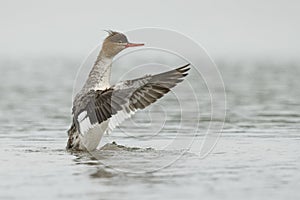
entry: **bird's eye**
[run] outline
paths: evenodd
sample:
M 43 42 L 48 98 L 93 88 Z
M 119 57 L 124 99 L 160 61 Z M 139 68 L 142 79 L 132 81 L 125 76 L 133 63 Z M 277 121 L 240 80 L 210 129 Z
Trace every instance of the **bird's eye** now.
M 121 39 L 118 43 L 122 43 Z

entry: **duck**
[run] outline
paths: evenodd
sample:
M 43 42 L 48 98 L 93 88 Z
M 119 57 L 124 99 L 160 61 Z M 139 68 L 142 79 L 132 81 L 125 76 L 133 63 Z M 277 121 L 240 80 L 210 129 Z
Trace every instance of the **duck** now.
M 96 150 L 104 134 L 111 132 L 125 120 L 131 117 L 136 112 L 145 108 L 154 103 L 166 94 L 186 77 L 190 68 L 190 63 L 185 64 L 172 70 L 152 75 L 147 75 L 134 79 L 121 81 L 113 85 L 110 84 L 111 70 L 114 57 L 122 51 L 131 48 L 144 46 L 144 43 L 133 43 L 129 42 L 126 35 L 120 32 L 110 30 L 107 37 L 103 41 L 101 49 L 83 87 L 75 96 L 73 100 L 71 127 L 67 130 L 68 138 L 66 149 L 73 151 L 92 151 Z

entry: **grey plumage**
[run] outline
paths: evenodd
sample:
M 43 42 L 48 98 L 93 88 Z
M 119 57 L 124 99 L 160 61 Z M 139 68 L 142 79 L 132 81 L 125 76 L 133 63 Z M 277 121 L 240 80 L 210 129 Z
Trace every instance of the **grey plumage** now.
M 83 111 L 87 112 L 86 118 L 88 117 L 92 125 L 97 123 L 100 124 L 116 114 L 126 106 L 127 112 L 135 112 L 136 110 L 143 109 L 159 99 L 178 83 L 182 81 L 184 77 L 188 74 L 189 64 L 188 64 L 173 70 L 155 75 L 148 75 L 137 79 L 124 81 L 104 90 L 91 90 L 76 97 L 73 107 L 73 116 L 74 114 L 73 124 L 70 129 L 70 132 L 75 131 L 79 132 L 80 128 L 80 124 L 78 121 L 78 117 Z M 69 141 L 67 148 L 76 148 L 72 145 L 72 141 Z M 68 140 L 73 140 L 72 138 Z

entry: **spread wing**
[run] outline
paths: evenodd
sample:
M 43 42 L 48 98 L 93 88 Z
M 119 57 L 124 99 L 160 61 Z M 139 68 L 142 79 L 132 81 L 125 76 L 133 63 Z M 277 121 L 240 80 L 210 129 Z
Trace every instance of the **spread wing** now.
M 108 130 L 110 131 L 117 126 L 123 121 L 128 118 L 138 110 L 143 109 L 159 99 L 178 83 L 182 81 L 188 73 L 190 63 L 176 69 L 155 75 L 148 75 L 138 79 L 123 81 L 105 90 L 92 90 L 78 99 L 74 103 L 73 112 L 75 121 L 75 125 L 79 126 L 80 133 L 84 134 L 90 129 L 99 124 L 109 119 Z

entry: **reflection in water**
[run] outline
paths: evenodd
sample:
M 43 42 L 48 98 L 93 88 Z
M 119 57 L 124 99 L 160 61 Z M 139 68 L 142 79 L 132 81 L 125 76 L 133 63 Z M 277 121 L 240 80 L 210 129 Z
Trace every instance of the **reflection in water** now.
M 97 166 L 97 171 L 92 173 L 90 177 L 97 178 L 107 178 L 119 175 L 140 175 L 152 173 L 163 169 L 169 167 L 184 155 L 192 155 L 194 154 L 187 153 L 183 154 L 182 151 L 172 151 L 156 150 L 151 148 L 128 147 L 123 145 L 119 145 L 115 142 L 107 143 L 98 150 L 91 152 L 83 152 L 77 151 L 70 153 L 75 156 L 74 162 L 78 165 L 82 165 Z M 168 165 L 162 165 L 166 160 L 170 160 L 171 163 L 168 163 Z

